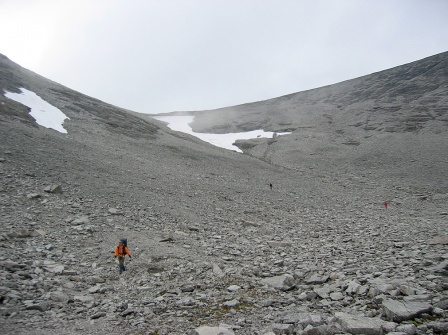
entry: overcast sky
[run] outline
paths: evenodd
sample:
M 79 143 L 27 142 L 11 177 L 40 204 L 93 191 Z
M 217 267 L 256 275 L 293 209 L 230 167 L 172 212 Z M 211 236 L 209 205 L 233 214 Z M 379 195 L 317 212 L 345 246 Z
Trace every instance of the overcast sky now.
M 448 50 L 448 0 L 440 0 L 191 0 L 0 0 L 0 52 L 18 64 L 61 84 L 109 103 L 143 113 L 151 113 L 211 109 L 267 99 L 343 81 L 421 59 Z

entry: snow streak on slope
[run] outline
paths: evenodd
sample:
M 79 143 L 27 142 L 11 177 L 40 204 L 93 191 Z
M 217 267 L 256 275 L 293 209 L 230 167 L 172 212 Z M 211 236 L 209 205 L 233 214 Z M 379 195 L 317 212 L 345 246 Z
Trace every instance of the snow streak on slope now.
M 153 118 L 168 123 L 168 127 L 173 130 L 187 133 L 213 145 L 238 152 L 243 152 L 238 147 L 232 144 L 237 140 L 244 140 L 256 138 L 272 138 L 276 134 L 273 132 L 266 132 L 263 130 L 258 130 L 246 132 L 221 134 L 205 133 L 197 133 L 192 131 L 190 124 L 193 122 L 194 116 L 162 116 Z M 277 135 L 282 135 L 289 134 L 291 133 L 277 133 Z
M 68 118 L 64 113 L 55 107 L 51 105 L 36 94 L 34 92 L 21 88 L 22 94 L 7 92 L 3 95 L 8 98 L 20 103 L 30 108 L 30 115 L 35 119 L 38 124 L 47 128 L 50 128 L 62 133 L 67 133 L 67 130 L 63 128 L 62 124 L 64 123 L 64 120 Z

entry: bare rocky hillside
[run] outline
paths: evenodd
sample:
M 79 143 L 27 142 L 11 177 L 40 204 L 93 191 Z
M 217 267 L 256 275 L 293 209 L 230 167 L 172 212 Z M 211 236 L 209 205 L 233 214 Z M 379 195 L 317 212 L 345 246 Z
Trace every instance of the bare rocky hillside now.
M 327 87 L 260 102 L 211 111 L 196 112 L 195 130 L 219 131 L 263 129 L 273 131 L 293 131 L 289 136 L 240 142 L 245 155 L 221 149 L 184 134 L 174 132 L 149 116 L 121 109 L 52 82 L 0 56 L 0 251 L 0 327 L 4 334 L 412 334 L 447 334 L 448 325 L 448 260 L 447 221 L 448 217 L 447 52 L 407 65 Z M 4 92 L 19 92 L 20 87 L 32 91 L 70 117 L 64 124 L 67 135 L 36 125 L 27 107 L 5 97 Z M 112 252 L 121 237 L 127 237 L 133 258 L 120 276 Z
M 448 186 L 446 176 L 447 166 L 448 132 L 448 52 L 412 63 L 337 84 L 263 101 L 209 111 L 195 112 L 194 130 L 222 132 L 261 129 L 268 131 L 293 131 L 292 136 L 282 136 L 272 140 L 260 139 L 240 142 L 239 146 L 247 153 L 273 163 L 291 168 L 322 169 L 321 162 L 330 161 L 332 170 L 335 164 L 343 171 L 355 169 L 359 172 L 383 173 L 377 177 L 402 177 L 420 186 L 429 185 L 439 187 L 446 193 Z

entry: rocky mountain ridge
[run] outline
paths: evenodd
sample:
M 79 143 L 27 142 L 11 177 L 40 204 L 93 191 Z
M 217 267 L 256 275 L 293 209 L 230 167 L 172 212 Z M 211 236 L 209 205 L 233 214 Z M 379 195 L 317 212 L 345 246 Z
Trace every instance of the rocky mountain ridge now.
M 379 178 L 386 178 L 391 175 L 406 175 L 410 183 L 417 183 L 421 186 L 430 184 L 435 188 L 438 184 L 445 193 L 448 186 L 441 177 L 448 168 L 446 161 L 448 122 L 448 51 L 408 64 L 333 85 L 263 101 L 209 111 L 195 112 L 195 120 L 192 126 L 193 130 L 222 132 L 261 129 L 268 131 L 294 131 L 291 135 L 268 140 L 258 139 L 246 141 L 237 141 L 237 145 L 246 153 L 275 164 L 290 168 L 313 169 L 322 169 L 321 161 L 329 161 L 336 165 L 338 170 L 352 170 L 354 166 L 360 166 L 359 173 L 373 173 Z M 418 162 L 430 162 L 435 173 L 422 173 L 427 167 Z
M 293 131 L 299 128 L 326 124 L 337 129 L 338 125 L 360 127 L 366 131 L 401 132 L 417 131 L 428 125 L 429 120 L 448 122 L 448 111 L 446 103 L 448 51 L 425 59 L 336 84 L 283 96 L 263 101 L 206 111 L 194 112 L 196 119 L 192 126 L 199 131 L 229 132 L 235 130 L 256 130 L 261 125 L 263 129 L 273 131 Z
M 0 246 L 2 253 L 0 257 L 0 327 L 5 334 L 310 334 L 446 334 L 448 325 L 447 238 L 446 137 L 443 120 L 428 121 L 418 132 L 367 130 L 357 145 L 358 137 L 349 137 L 353 121 L 349 111 L 332 123 L 320 123 L 329 117 L 313 116 L 311 106 L 306 115 L 313 124 L 302 123 L 292 134 L 247 146 L 246 152 L 256 157 L 217 148 L 188 135 L 171 131 L 162 123 L 143 115 L 124 110 L 71 90 L 20 67 L 3 56 L 0 60 L 0 89 L 16 92 L 23 86 L 63 111 L 70 118 L 65 124 L 67 135 L 37 125 L 29 115 L 26 107 L 0 94 Z M 127 237 L 133 258 L 120 276 L 112 252 L 121 237 Z M 439 99 L 430 105 L 443 107 L 445 83 L 439 82 Z M 284 103 L 285 114 L 274 121 L 287 127 L 289 104 Z M 439 72 L 435 66 L 423 73 Z M 349 106 L 363 102 L 360 98 Z

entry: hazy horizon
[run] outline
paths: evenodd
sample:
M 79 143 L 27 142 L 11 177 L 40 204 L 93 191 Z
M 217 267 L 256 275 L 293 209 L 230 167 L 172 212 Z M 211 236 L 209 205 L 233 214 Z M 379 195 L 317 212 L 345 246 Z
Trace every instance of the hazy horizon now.
M 18 64 L 58 83 L 109 103 L 138 112 L 151 114 L 212 109 L 263 100 L 337 83 L 419 60 L 448 50 L 448 2 L 440 0 L 425 1 L 409 0 L 385 1 L 328 0 L 306 1 L 224 1 L 186 0 L 125 2 L 104 0 L 68 0 L 63 2 L 52 0 L 3 0 L 0 4 L 0 52 Z

